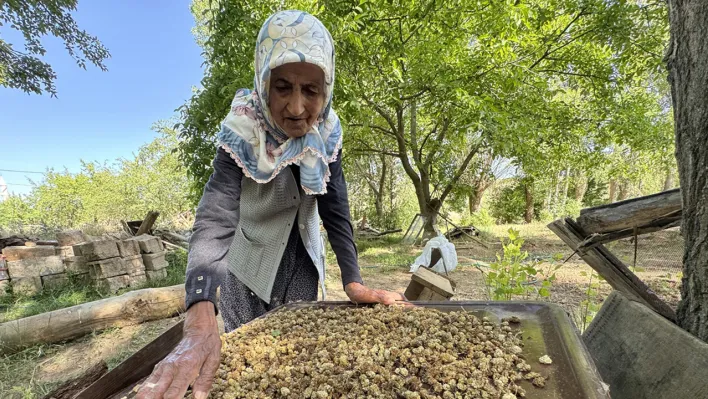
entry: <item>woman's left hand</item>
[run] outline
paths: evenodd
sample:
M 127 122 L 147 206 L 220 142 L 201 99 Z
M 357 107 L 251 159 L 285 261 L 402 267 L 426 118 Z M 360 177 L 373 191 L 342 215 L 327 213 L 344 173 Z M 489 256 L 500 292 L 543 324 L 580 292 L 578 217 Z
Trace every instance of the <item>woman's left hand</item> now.
M 354 282 L 355 283 L 350 283 L 345 286 L 345 291 L 351 301 L 358 304 L 361 303 L 381 303 L 386 305 L 401 304 L 405 304 L 407 300 L 404 295 L 399 293 L 390 291 L 373 289 L 367 287 L 360 283 Z

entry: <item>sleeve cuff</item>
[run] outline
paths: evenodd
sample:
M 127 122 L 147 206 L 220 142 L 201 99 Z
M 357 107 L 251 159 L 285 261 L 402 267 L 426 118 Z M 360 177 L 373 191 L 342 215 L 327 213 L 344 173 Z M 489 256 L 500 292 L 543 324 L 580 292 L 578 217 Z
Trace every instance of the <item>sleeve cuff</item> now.
M 209 301 L 213 303 L 216 314 L 218 315 L 218 310 L 217 289 L 220 284 L 214 276 L 204 273 L 190 273 L 186 282 L 185 283 L 186 296 L 185 297 L 185 309 L 188 310 L 193 305 L 198 302 L 205 301 Z

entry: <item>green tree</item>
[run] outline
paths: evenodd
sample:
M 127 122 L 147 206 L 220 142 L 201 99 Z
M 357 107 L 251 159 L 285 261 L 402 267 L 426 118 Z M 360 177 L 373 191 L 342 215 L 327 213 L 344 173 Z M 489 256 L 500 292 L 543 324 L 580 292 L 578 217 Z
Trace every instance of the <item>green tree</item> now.
M 548 169 L 550 162 L 559 171 L 567 168 L 567 154 L 595 153 L 631 133 L 604 128 L 613 109 L 618 107 L 620 94 L 644 83 L 641 78 L 658 65 L 655 54 L 660 54 L 666 32 L 665 8 L 639 1 L 538 0 L 525 2 L 472 1 L 403 1 L 363 0 L 355 2 L 313 1 L 194 1 L 198 33 L 208 68 L 200 91 L 183 108 L 181 156 L 195 182 L 193 193 L 196 200 L 210 172 L 207 166 L 214 154 L 213 139 L 235 89 L 251 86 L 254 39 L 262 21 L 276 9 L 299 8 L 315 14 L 329 27 L 336 43 L 338 71 L 335 105 L 346 127 L 346 150 L 361 154 L 381 154 L 396 158 L 415 191 L 419 212 L 428 217 L 426 236 L 435 234 L 435 215 L 456 189 L 479 153 L 489 151 L 512 159 L 530 176 Z
M 83 162 L 81 171 L 77 173 L 49 171 L 45 173 L 43 181 L 35 184 L 30 194 L 23 197 L 11 197 L 8 201 L 0 202 L 0 227 L 10 230 L 16 230 L 27 224 L 41 225 L 51 229 L 74 228 L 86 224 L 117 225 L 117 221 L 141 219 L 149 210 L 157 210 L 161 212 L 160 223 L 172 223 L 181 229 L 190 223 L 192 206 L 188 198 L 189 181 L 175 151 L 178 143 L 177 133 L 161 121 L 153 127 L 161 134 L 153 141 L 141 147 L 132 159 L 121 159 L 112 164 L 93 162 Z
M 54 85 L 56 74 L 50 65 L 40 59 L 46 52 L 41 42 L 41 38 L 46 35 L 52 35 L 62 40 L 68 53 L 76 62 L 78 66 L 85 69 L 88 62 L 103 70 L 107 70 L 103 62 L 111 55 L 97 38 L 80 29 L 70 13 L 76 10 L 77 0 L 10 0 L 0 2 L 0 26 L 7 26 L 20 32 L 24 39 L 24 52 L 18 50 L 0 37 L 0 84 L 6 87 L 19 89 L 28 93 L 42 94 L 46 92 L 56 96 L 56 89 Z

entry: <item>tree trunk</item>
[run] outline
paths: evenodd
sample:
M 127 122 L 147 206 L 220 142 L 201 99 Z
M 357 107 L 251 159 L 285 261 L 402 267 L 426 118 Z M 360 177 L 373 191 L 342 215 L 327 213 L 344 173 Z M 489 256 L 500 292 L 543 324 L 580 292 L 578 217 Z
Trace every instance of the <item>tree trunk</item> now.
M 629 182 L 625 180 L 623 180 L 619 185 L 618 195 L 617 199 L 618 201 L 622 201 L 628 198 L 629 196 Z
M 570 174 L 571 170 L 570 167 L 567 167 L 565 173 L 564 180 L 564 184 L 561 204 L 561 208 L 560 208 L 563 215 L 565 215 L 565 209 L 567 201 L 568 195 L 570 178 Z
M 559 211 L 559 195 L 561 182 L 560 177 L 560 173 L 556 173 L 554 194 L 553 193 L 552 207 L 554 215 L 555 216 L 557 216 Z
M 533 183 L 529 178 L 524 179 L 525 206 L 524 219 L 526 223 L 531 223 L 533 219 L 534 211 L 533 188 Z
M 379 180 L 378 184 L 378 188 L 376 192 L 375 204 L 377 216 L 377 225 L 381 226 L 383 222 L 385 217 L 383 204 L 385 196 L 385 189 L 387 173 L 387 164 L 385 155 L 381 154 L 380 157 L 381 164 Z
M 611 179 L 609 183 L 609 203 L 614 203 L 616 198 L 617 185 L 617 181 L 615 179 Z
M 427 205 L 423 214 L 426 218 L 426 222 L 424 225 L 423 240 L 431 239 L 439 235 L 437 227 L 437 214 L 440 210 L 442 203 L 436 198 L 430 201 Z
M 684 238 L 683 274 L 681 291 L 682 297 L 677 310 L 678 325 L 708 343 L 708 178 L 705 173 L 708 168 L 708 101 L 708 3 L 704 0 L 669 0 L 669 9 L 671 38 L 667 56 L 667 63 L 672 92 L 676 138 L 676 152 L 683 203 L 682 233 Z
M 473 191 L 468 197 L 468 201 L 469 211 L 471 215 L 477 212 L 481 209 L 481 204 L 483 195 L 485 190 L 484 186 L 480 184 L 481 185 L 477 185 Z
M 674 188 L 674 177 L 673 172 L 671 168 L 667 168 L 666 173 L 666 175 L 664 183 L 664 191 L 670 190 L 670 189 Z
M 588 180 L 586 174 L 583 172 L 579 172 L 577 178 L 574 192 L 574 196 L 575 200 L 582 204 L 584 198 L 587 190 L 588 184 Z

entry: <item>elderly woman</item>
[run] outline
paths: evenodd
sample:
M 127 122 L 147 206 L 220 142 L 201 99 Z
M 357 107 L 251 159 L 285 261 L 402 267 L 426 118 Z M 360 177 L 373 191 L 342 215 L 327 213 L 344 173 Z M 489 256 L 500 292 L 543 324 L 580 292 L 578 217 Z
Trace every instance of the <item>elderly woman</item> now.
M 342 128 L 332 105 L 334 78 L 334 50 L 331 35 L 318 19 L 302 11 L 283 11 L 273 15 L 263 25 L 257 39 L 255 57 L 255 91 L 238 90 L 218 136 L 219 147 L 213 165 L 214 169 L 199 205 L 190 246 L 186 283 L 187 311 L 183 339 L 175 350 L 159 364 L 139 392 L 138 398 L 181 398 L 191 383 L 197 399 L 205 398 L 219 364 L 221 344 L 216 319 L 216 288 L 221 286 L 220 309 L 227 333 L 283 303 L 316 300 L 319 286 L 324 294 L 325 264 L 318 223 L 321 217 L 340 268 L 345 291 L 352 302 L 392 304 L 405 299 L 401 294 L 365 287 L 360 276 L 341 161 Z

